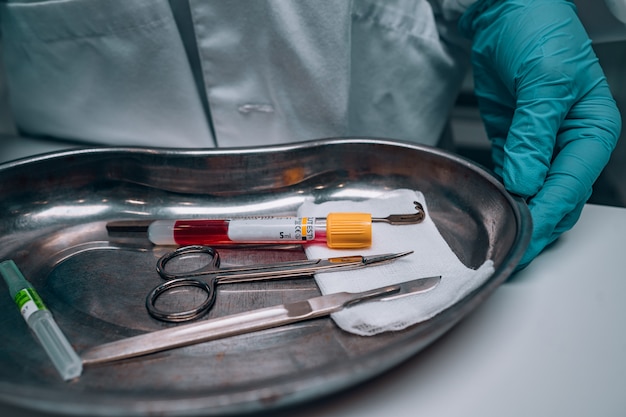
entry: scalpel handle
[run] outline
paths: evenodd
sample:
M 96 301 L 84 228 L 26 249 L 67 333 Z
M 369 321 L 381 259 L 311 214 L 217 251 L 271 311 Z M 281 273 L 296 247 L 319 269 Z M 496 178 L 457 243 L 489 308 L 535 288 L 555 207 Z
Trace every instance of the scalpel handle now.
M 398 291 L 398 285 L 359 293 L 349 293 L 345 292 L 316 297 L 303 301 L 260 309 L 208 320 L 144 334 L 97 346 L 84 351 L 81 357 L 83 365 L 92 365 L 121 360 L 175 348 L 266 329 L 320 317 L 326 316 L 356 302 L 365 301 Z
M 121 360 L 194 344 L 279 326 L 305 319 L 301 317 L 292 317 L 289 313 L 288 306 L 281 305 L 228 316 L 180 326 L 148 333 L 93 347 L 83 352 L 81 358 L 85 366 Z M 310 318 L 317 317 L 311 313 Z M 307 304 L 305 301 L 297 304 Z

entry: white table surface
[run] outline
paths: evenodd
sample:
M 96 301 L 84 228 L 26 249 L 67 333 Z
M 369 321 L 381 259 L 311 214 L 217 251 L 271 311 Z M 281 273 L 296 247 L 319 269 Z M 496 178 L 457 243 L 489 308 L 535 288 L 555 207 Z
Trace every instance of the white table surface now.
M 435 416 L 526 417 L 532 416 L 603 417 L 626 417 L 626 262 L 626 209 L 586 204 L 579 222 L 524 270 L 518 273 L 502 286 L 474 312 L 434 344 L 400 366 L 368 382 L 330 397 L 292 409 L 270 413 L 274 416 L 297 415 L 301 417 Z M 28 417 L 49 416 L 0 405 L 0 415 L 8 417 Z

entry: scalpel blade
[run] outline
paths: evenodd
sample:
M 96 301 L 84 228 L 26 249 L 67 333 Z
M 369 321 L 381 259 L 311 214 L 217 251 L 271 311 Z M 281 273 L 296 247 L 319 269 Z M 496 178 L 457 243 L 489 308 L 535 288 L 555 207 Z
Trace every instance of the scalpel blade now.
M 373 301 L 386 301 L 406 295 L 429 291 L 439 284 L 441 276 L 435 276 L 382 287 L 358 293 L 342 292 L 315 297 L 304 301 L 260 309 L 152 332 L 93 347 L 83 352 L 81 358 L 84 365 L 93 365 L 126 359 L 166 350 L 270 328 L 329 315 L 358 303 Z

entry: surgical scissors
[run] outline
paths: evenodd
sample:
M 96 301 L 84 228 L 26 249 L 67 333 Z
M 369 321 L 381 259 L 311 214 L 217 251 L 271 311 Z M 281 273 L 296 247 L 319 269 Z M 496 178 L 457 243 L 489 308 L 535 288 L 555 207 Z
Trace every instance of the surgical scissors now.
M 157 263 L 157 273 L 167 281 L 155 287 L 148 295 L 146 299 L 146 308 L 151 316 L 162 321 L 177 322 L 192 320 L 202 315 L 214 305 L 216 297 L 216 288 L 217 284 L 235 283 L 309 276 L 316 273 L 355 269 L 387 263 L 413 253 L 413 251 L 366 256 L 359 255 L 335 257 L 323 259 L 300 260 L 266 264 L 245 265 L 228 267 L 221 267 L 219 252 L 213 248 L 208 246 L 192 245 L 179 248 L 162 256 Z M 156 301 L 163 293 L 179 287 L 196 287 L 202 290 L 206 295 L 206 299 L 198 306 L 188 310 L 173 312 L 161 309 L 156 306 Z M 211 260 L 200 268 L 189 271 L 177 272 L 168 272 L 167 267 L 168 263 L 176 260 L 180 262 L 190 255 L 207 257 Z

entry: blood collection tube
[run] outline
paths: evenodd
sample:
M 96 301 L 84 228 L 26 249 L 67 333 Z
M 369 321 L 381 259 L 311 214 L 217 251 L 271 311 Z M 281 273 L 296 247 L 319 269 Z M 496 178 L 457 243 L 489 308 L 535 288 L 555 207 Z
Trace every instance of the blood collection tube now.
M 151 242 L 158 245 L 213 245 L 243 243 L 253 243 L 257 244 L 272 243 L 292 244 L 296 243 L 325 242 L 328 247 L 336 249 L 353 249 L 370 247 L 372 238 L 372 218 L 370 214 L 364 213 L 330 213 L 326 218 L 304 217 L 256 217 L 224 219 L 154 220 L 148 227 L 148 237 Z

